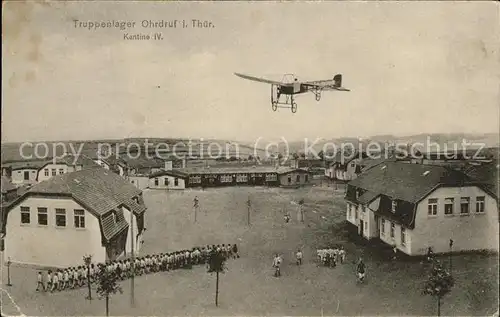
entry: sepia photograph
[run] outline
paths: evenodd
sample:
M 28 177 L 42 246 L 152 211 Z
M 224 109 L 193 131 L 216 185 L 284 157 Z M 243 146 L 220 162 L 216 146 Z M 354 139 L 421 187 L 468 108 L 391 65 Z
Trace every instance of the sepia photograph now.
M 2 1 L 2 106 L 1 119 L 0 316 L 499 316 L 500 78 L 500 13 L 497 2 L 473 1 L 80 1 Z

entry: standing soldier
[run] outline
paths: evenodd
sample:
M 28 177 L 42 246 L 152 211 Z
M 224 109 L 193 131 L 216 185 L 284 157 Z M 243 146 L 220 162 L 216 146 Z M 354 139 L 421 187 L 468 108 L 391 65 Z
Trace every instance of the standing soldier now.
M 52 272 L 53 271 L 49 270 L 47 276 L 47 291 L 51 291 L 52 289 L 52 281 L 53 279 Z
M 280 267 L 282 260 L 281 262 L 281 257 L 277 254 L 275 254 L 275 256 L 273 260 L 273 268 L 275 268 L 275 271 L 274 276 L 277 277 L 281 276 Z
M 340 258 L 340 262 L 341 264 L 345 262 L 346 252 L 347 251 L 345 251 L 343 246 L 342 245 L 339 252 Z
M 40 286 L 43 291 L 47 290 L 46 289 L 45 286 L 43 282 L 43 279 L 42 272 L 39 271 L 37 277 L 37 286 L 36 291 L 39 291 Z
M 299 248 L 296 254 L 296 261 L 297 265 L 301 265 L 302 264 L 302 260 L 303 256 L 302 252 Z
M 397 252 L 398 250 L 396 245 L 394 245 L 393 248 L 393 260 L 396 260 L 397 258 Z

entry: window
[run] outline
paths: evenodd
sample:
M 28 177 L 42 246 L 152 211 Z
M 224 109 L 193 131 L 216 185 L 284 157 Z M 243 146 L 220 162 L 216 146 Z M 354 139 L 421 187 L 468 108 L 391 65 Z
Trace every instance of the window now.
M 368 226 L 368 224 L 365 220 L 364 225 L 364 230 L 366 233 Z
M 56 176 L 56 169 L 51 169 L 51 174 L 52 176 Z
M 289 174 L 288 178 L 288 182 L 290 185 L 291 181 L 291 177 Z
M 359 219 L 358 218 L 358 211 L 356 207 L 355 212 L 355 220 Z
M 276 181 L 277 179 L 277 175 L 275 174 L 266 174 L 266 181 Z
M 24 180 L 29 180 L 29 171 L 25 171 L 24 174 Z
M 385 234 L 385 220 L 383 219 L 381 219 L 381 227 L 380 232 L 383 237 Z
M 354 167 L 355 165 L 355 163 L 351 163 L 351 167 Z
M 362 206 L 361 209 L 364 214 L 366 211 L 366 207 L 364 206 Z
M 296 182 L 299 183 L 300 183 L 300 175 L 297 175 L 296 178 Z
M 44 176 L 47 176 L 48 178 L 49 174 L 49 170 L 48 169 L 44 169 Z
M 22 207 L 24 206 L 20 207 L 21 215 L 21 224 L 29 224 L 30 222 L 30 207 Z
M 66 210 L 64 209 L 56 209 L 56 214 L 55 219 L 57 228 L 58 227 L 66 227 Z
M 165 177 L 164 180 L 164 185 L 167 186 L 169 185 L 169 181 L 168 177 Z
M 64 174 L 64 169 L 59 169 L 59 173 L 60 175 Z
M 392 222 L 391 221 L 390 234 L 391 238 L 394 238 L 395 236 L 395 224 Z
M 229 183 L 233 181 L 233 179 L 231 175 L 221 175 L 220 177 L 220 181 L 224 183 Z
M 85 211 L 83 210 L 79 210 L 75 209 L 74 212 L 74 224 L 75 228 L 85 228 Z
M 179 184 L 179 182 L 177 176 L 174 180 L 174 186 L 178 186 Z
M 189 182 L 192 183 L 201 183 L 201 176 L 190 176 L 189 178 Z
M 454 204 L 454 198 L 446 198 L 445 201 L 445 207 L 444 214 L 447 215 L 452 215 L 454 212 L 453 208 Z
M 431 216 L 435 216 L 437 215 L 438 205 L 438 199 L 434 198 L 428 200 L 428 215 Z
M 308 182 L 308 176 L 306 173 L 305 178 L 305 182 Z
M 476 212 L 479 213 L 484 213 L 485 211 L 485 197 L 483 196 L 481 196 L 476 198 Z
M 154 182 L 155 186 L 158 186 L 159 184 L 159 179 L 157 178 L 155 178 Z
M 352 215 L 351 209 L 351 205 L 349 203 L 348 206 L 348 219 L 350 219 Z
M 47 226 L 48 224 L 48 215 L 47 208 L 43 207 L 39 207 L 38 210 L 38 225 Z
M 401 227 L 401 245 L 405 246 L 406 244 L 406 231 L 404 227 Z
M 237 182 L 247 182 L 248 180 L 248 175 L 246 174 L 238 174 L 236 178 L 237 178 Z
M 394 200 L 392 200 L 391 206 L 391 210 L 394 214 L 396 212 L 397 202 Z
M 463 214 L 469 214 L 470 210 L 470 198 L 468 197 L 461 197 L 460 209 L 460 213 Z

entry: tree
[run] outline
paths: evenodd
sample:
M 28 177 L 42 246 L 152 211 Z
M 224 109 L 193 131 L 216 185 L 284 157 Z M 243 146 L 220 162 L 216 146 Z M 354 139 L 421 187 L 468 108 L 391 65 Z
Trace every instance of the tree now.
M 444 296 L 449 293 L 454 285 L 454 280 L 451 274 L 443 268 L 443 266 L 437 261 L 433 259 L 433 264 L 432 268 L 431 273 L 428 278 L 424 285 L 423 292 L 424 295 L 431 295 L 437 299 L 438 308 L 437 315 L 440 316 L 441 310 L 441 301 Z
M 90 272 L 90 268 L 92 261 L 92 255 L 86 255 L 83 257 L 83 261 L 85 265 L 87 268 L 87 277 L 88 293 L 88 297 L 86 297 L 90 300 L 92 300 L 91 291 L 91 287 Z
M 109 297 L 114 294 L 118 292 L 122 295 L 123 291 L 121 287 L 118 283 L 118 277 L 116 273 L 108 271 L 107 266 L 102 266 L 99 271 L 97 278 L 97 292 L 101 298 L 105 296 L 106 302 L 106 316 L 109 316 Z
M 223 273 L 226 269 L 226 259 L 221 252 L 213 250 L 210 255 L 209 260 L 209 264 L 208 273 L 212 273 L 215 272 L 216 274 L 216 286 L 215 303 L 217 307 L 218 305 L 219 282 L 219 273 Z
M 253 155 L 250 154 L 248 157 L 248 161 L 253 161 L 254 159 Z

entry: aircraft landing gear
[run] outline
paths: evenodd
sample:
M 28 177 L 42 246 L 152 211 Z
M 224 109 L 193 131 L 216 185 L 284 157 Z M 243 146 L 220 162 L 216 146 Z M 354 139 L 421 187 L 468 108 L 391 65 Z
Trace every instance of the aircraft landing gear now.
M 296 113 L 297 109 L 297 105 L 294 101 L 293 96 L 292 94 L 283 94 L 286 98 L 285 101 L 280 101 L 280 98 L 282 94 L 280 90 L 280 87 L 277 85 L 271 85 L 271 102 L 272 110 L 276 112 L 278 108 L 290 108 L 292 112 L 292 113 Z
M 319 93 L 318 92 L 315 96 L 316 101 L 320 101 L 321 98 L 321 94 Z

